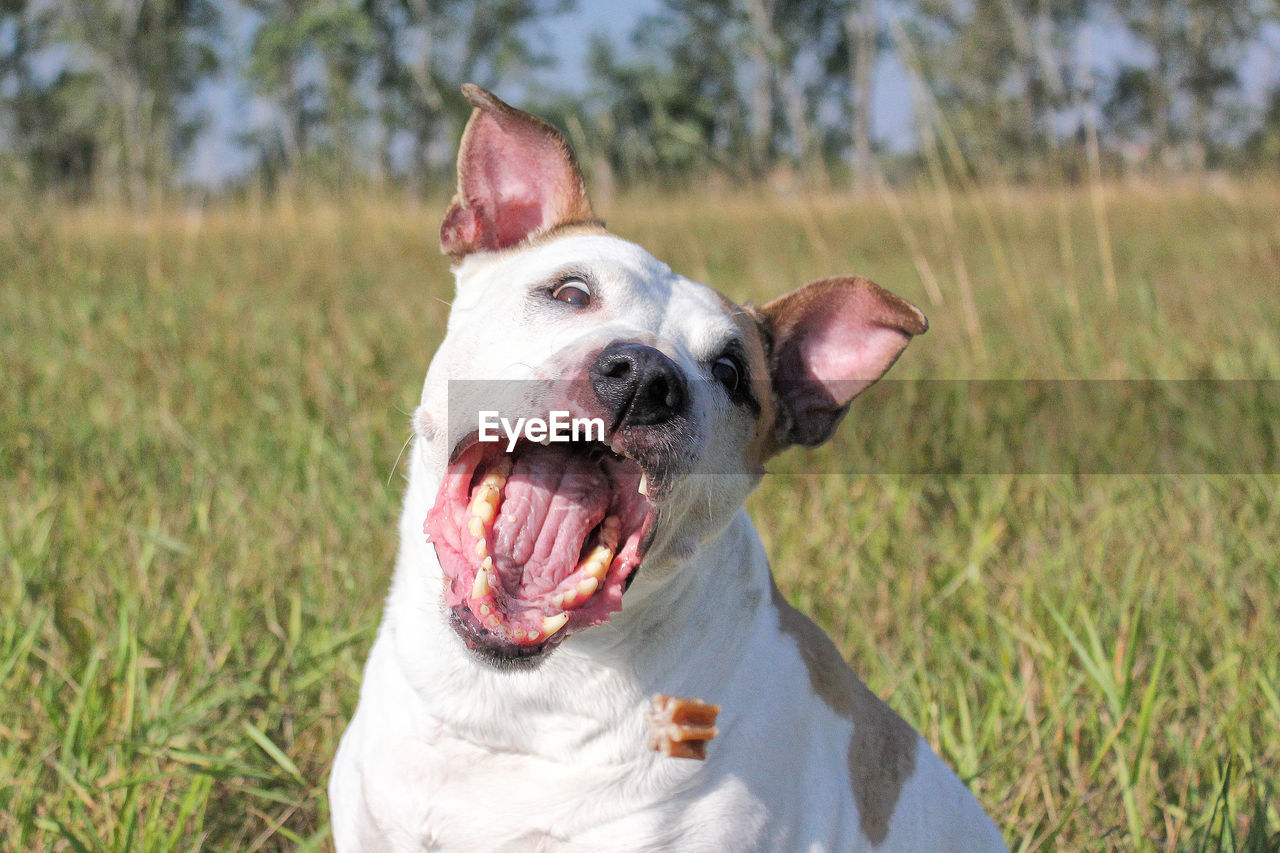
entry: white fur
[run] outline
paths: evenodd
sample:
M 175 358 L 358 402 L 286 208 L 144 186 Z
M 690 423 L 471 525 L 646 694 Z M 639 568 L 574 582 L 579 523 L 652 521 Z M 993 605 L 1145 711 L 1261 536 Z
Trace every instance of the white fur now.
M 454 437 L 437 419 L 448 378 L 527 377 L 588 342 L 645 337 L 693 375 L 735 325 L 711 291 L 679 277 L 638 247 L 611 236 L 571 236 L 529 249 L 470 257 L 457 268 L 458 290 L 445 340 L 427 375 L 400 529 L 400 554 L 383 621 L 367 665 L 358 710 L 342 740 L 330 782 L 333 827 L 338 851 L 649 851 L 1002 850 L 1000 835 L 962 784 L 922 740 L 883 843 L 874 848 L 861 830 L 846 757 L 852 726 L 814 693 L 796 642 L 779 627 L 766 556 L 741 503 L 758 478 L 744 460 L 746 432 L 724 405 L 695 392 L 693 417 L 701 425 L 696 472 L 673 492 L 664 517 L 682 520 L 656 541 L 620 611 L 604 624 L 572 636 L 532 671 L 498 671 L 475 661 L 445 620 L 440 566 L 421 532 Z M 647 749 L 644 714 L 653 693 L 695 697 L 722 706 L 719 729 L 705 762 L 666 757 Z M 567 315 L 563 323 L 530 327 L 521 319 L 530 288 L 570 267 L 589 270 L 602 283 L 598 311 L 589 324 Z

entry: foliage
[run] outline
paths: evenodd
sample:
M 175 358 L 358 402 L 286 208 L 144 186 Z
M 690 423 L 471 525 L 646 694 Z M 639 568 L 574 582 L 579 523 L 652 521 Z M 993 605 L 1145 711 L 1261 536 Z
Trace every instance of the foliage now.
M 82 195 L 91 190 L 138 205 L 168 185 L 202 123 L 202 116 L 182 110 L 198 84 L 217 70 L 216 54 L 208 41 L 219 25 L 218 6 L 208 0 L 130 0 L 118 3 L 99 0 L 62 4 L 11 0 L 0 7 L 0 34 L 8 33 L 10 48 L 0 63 L 0 83 L 8 79 L 9 86 L 0 86 L 0 115 L 8 114 L 10 143 L 28 165 L 28 178 L 36 188 L 57 187 Z
M 0 159 L 31 188 L 79 198 L 99 194 L 139 203 L 181 185 L 185 157 L 202 128 L 208 88 L 238 85 L 252 96 L 241 145 L 251 165 L 247 181 L 272 190 L 396 183 L 427 193 L 449 179 L 453 147 L 468 110 L 457 88 L 471 80 L 527 105 L 540 100 L 566 119 L 594 170 L 617 181 L 684 186 L 709 179 L 730 184 L 769 183 L 779 188 L 854 184 L 865 192 L 886 174 L 929 168 L 935 139 L 948 135 L 958 156 L 979 176 L 1029 181 L 1108 168 L 1177 170 L 1274 165 L 1264 102 L 1242 98 L 1240 68 L 1252 52 L 1276 50 L 1280 7 L 1274 0 L 788 0 L 661 0 L 622 44 L 596 36 L 584 80 L 550 91 L 535 74 L 557 65 L 557 33 L 575 0 L 239 0 L 229 5 L 203 0 L 92 0 L 65 4 L 34 0 L 0 2 Z M 916 121 L 916 151 L 904 157 L 877 156 L 873 109 L 878 78 L 905 74 Z

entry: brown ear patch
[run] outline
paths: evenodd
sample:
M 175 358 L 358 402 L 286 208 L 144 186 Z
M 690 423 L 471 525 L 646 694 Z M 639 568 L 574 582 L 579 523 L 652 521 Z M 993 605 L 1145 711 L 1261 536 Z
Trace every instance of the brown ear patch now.
M 565 226 L 596 222 L 576 159 L 566 140 L 552 125 L 535 116 L 513 108 L 488 91 L 468 83 L 461 90 L 474 109 L 464 131 L 457 161 L 457 191 L 447 210 L 440 231 L 441 250 L 455 259 L 480 251 L 497 251 L 518 245 Z
M 848 750 L 848 765 L 852 789 L 859 812 L 861 829 L 873 844 L 880 844 L 887 836 L 890 822 L 903 787 L 914 770 L 918 736 L 914 729 L 873 693 L 855 676 L 830 638 L 815 623 L 790 605 L 771 579 L 773 602 L 779 613 L 781 630 L 796 641 L 814 690 L 832 710 L 852 723 L 853 731 Z

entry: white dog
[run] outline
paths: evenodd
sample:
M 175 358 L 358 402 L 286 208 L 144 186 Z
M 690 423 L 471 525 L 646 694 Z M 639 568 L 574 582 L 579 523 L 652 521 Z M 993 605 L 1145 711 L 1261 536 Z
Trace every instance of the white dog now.
M 823 850 L 984 851 L 1005 849 L 993 822 L 925 741 L 856 678 L 828 637 L 781 597 L 743 503 L 770 457 L 791 444 L 814 446 L 829 438 L 854 396 L 881 376 L 927 322 L 917 309 L 866 280 L 850 277 L 819 280 L 755 309 L 679 276 L 641 248 L 608 233 L 594 217 L 573 154 L 553 127 L 467 85 L 473 110 L 458 157 L 458 190 L 441 227 L 441 246 L 456 261 L 457 290 L 445 337 L 425 380 L 400 531 L 400 556 L 381 628 L 367 664 L 357 712 L 342 740 L 330 782 L 334 834 L 339 851 L 798 851 Z M 661 692 L 720 705 L 719 731 L 702 762 L 648 749 L 650 699 Z M 532 427 L 515 440 L 484 425 L 485 410 L 514 424 L 563 413 L 598 432 L 569 442 Z M 822 571 L 841 572 L 838 554 Z

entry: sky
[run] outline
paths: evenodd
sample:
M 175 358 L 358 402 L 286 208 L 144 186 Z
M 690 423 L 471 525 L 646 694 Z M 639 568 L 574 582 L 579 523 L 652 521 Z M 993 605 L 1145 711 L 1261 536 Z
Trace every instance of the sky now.
M 271 120 L 270 108 L 253 96 L 243 82 L 226 75 L 213 83 L 206 84 L 196 99 L 195 108 L 207 111 L 211 120 L 209 130 L 196 145 L 188 175 L 193 182 L 213 185 L 250 169 L 250 158 L 235 141 L 238 136 Z M 542 28 L 549 40 L 546 51 L 558 59 L 555 68 L 538 73 L 542 82 L 567 92 L 582 91 L 586 77 L 586 62 L 592 35 L 601 34 L 623 47 L 642 16 L 659 10 L 659 0 L 579 0 L 577 12 L 560 16 Z M 872 112 L 872 133 L 878 143 L 893 151 L 909 150 L 916 143 L 910 90 L 902 64 L 892 54 L 882 57 L 875 78 Z M 1260 103 L 1268 84 L 1280 80 L 1280 28 L 1273 28 L 1265 34 L 1264 46 L 1253 51 L 1240 68 L 1247 99 Z M 1137 51 L 1120 27 L 1093 27 L 1084 43 L 1097 64 L 1104 65 Z M 231 26 L 244 44 L 227 46 L 229 50 L 246 49 L 253 30 L 253 19 L 240 12 L 241 20 Z M 520 93 L 517 86 L 499 87 L 497 95 L 518 101 Z

